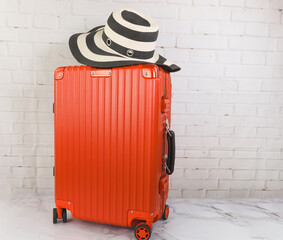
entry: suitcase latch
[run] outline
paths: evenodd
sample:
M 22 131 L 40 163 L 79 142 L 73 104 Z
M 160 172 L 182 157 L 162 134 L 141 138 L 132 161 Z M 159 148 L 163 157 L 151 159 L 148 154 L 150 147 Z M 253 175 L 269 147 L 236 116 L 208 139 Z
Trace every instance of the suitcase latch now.
M 171 106 L 170 99 L 164 98 L 163 97 L 161 104 L 161 111 L 162 113 L 169 112 Z

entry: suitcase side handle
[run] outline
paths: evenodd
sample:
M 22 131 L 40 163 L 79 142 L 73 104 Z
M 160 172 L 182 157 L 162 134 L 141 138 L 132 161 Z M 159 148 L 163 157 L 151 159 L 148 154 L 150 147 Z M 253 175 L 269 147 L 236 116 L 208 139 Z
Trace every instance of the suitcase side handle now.
M 168 151 L 168 155 L 166 159 L 166 171 L 168 175 L 172 175 L 174 171 L 175 161 L 175 132 L 169 128 L 169 123 L 167 119 L 166 120 L 166 131 L 167 135 Z

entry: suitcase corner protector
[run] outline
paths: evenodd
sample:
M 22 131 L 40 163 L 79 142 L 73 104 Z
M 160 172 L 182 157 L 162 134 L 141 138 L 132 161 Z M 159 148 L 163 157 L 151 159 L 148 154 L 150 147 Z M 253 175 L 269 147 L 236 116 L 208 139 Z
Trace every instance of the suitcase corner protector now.
M 55 70 L 54 75 L 54 79 L 57 80 L 61 80 L 63 78 L 64 72 L 64 67 L 59 67 Z

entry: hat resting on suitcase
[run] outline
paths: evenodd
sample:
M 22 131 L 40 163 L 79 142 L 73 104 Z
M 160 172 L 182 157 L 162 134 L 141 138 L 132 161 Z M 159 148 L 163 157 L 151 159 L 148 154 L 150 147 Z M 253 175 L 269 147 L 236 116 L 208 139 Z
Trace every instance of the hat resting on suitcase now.
M 158 65 L 170 72 L 175 72 L 180 70 L 180 67 L 174 64 L 162 56 L 155 52 L 156 42 L 159 30 L 157 24 L 150 18 L 136 11 L 123 8 L 114 11 L 108 19 L 106 25 L 96 27 L 86 33 L 80 33 L 72 35 L 69 40 L 69 46 L 72 53 L 78 62 L 90 66 L 100 68 L 107 68 L 132 65 L 151 63 Z

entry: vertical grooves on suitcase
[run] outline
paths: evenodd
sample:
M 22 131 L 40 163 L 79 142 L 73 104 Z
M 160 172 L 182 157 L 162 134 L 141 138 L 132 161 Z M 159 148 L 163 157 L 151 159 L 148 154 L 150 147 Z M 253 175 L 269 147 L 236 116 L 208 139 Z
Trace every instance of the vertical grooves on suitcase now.
M 69 67 L 65 69 L 63 81 L 57 80 L 55 93 L 57 102 L 55 119 L 56 123 L 56 149 L 62 149 L 56 152 L 56 163 L 56 181 L 62 181 L 60 189 L 56 189 L 56 199 L 71 201 L 74 206 L 74 217 L 94 221 L 127 226 L 128 221 L 128 211 L 132 210 L 149 212 L 156 210 L 159 203 L 158 185 L 160 176 L 159 167 L 161 160 L 158 152 L 162 151 L 160 128 L 160 94 L 161 90 L 159 80 L 142 76 L 142 66 L 118 68 L 112 69 L 112 76 L 90 76 L 91 67 Z

